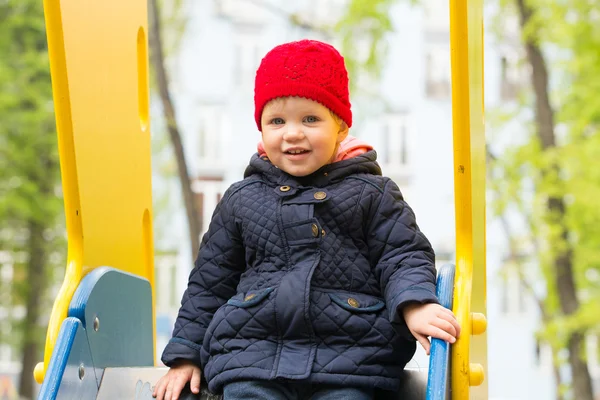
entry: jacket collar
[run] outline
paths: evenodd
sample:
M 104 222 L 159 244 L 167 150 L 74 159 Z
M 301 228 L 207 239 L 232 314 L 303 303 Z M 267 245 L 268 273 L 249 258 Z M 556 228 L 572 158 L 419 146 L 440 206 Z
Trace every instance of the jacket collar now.
M 372 150 L 352 158 L 325 165 L 310 175 L 303 177 L 295 177 L 290 175 L 276 167 L 267 159 L 263 157 L 261 158 L 258 153 L 253 155 L 248 166 L 245 171 L 244 178 L 250 177 L 254 175 L 260 175 L 265 179 L 275 185 L 286 185 L 294 187 L 323 187 L 340 180 L 350 175 L 362 173 L 366 173 L 376 175 L 381 175 L 381 169 L 376 160 L 377 156 L 375 150 Z

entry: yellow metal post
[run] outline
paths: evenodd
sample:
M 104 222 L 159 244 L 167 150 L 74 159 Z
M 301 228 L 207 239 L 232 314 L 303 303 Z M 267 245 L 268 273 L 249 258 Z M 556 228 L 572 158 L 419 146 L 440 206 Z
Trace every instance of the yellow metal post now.
M 485 234 L 485 143 L 483 105 L 483 0 L 450 0 L 450 35 L 451 47 L 454 156 L 457 268 L 453 309 L 462 327 L 461 337 L 452 347 L 452 397 L 458 399 L 488 399 L 488 389 L 485 377 L 487 368 L 487 338 L 485 333 L 486 293 Z
M 42 381 L 62 322 L 66 316 L 72 296 L 82 278 L 90 271 L 99 266 L 109 266 L 148 279 L 154 291 L 150 147 L 147 44 L 147 8 L 145 0 L 118 0 L 84 1 L 44 0 L 44 4 L 57 127 L 68 240 L 68 259 L 65 277 L 51 313 L 46 340 L 44 362 L 36 365 L 35 377 L 38 382 Z

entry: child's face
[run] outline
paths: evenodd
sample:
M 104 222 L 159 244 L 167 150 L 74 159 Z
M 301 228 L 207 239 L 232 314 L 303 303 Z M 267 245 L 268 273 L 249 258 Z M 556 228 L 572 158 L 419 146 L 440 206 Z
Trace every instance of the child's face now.
M 338 146 L 348 135 L 348 126 L 343 122 L 339 123 L 327 108 L 319 103 L 308 99 L 297 97 L 286 97 L 272 100 L 264 108 L 261 119 L 263 144 L 268 157 L 274 165 L 291 175 L 299 177 L 309 175 L 335 159 Z

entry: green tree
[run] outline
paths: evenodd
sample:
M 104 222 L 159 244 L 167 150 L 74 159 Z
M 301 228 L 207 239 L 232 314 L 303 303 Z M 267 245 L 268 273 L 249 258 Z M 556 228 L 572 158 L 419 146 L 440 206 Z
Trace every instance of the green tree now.
M 590 167 L 600 154 L 598 127 L 600 104 L 594 91 L 599 88 L 600 57 L 597 50 L 600 43 L 600 32 L 593 16 L 598 9 L 598 2 L 577 1 L 562 4 L 543 0 L 531 1 L 518 0 L 504 4 L 505 15 L 518 14 L 522 31 L 521 39 L 526 56 L 524 60 L 530 69 L 530 86 L 524 89 L 520 112 L 513 116 L 524 123 L 519 135 L 526 139 L 524 144 L 511 147 L 498 164 L 505 172 L 503 182 L 495 182 L 506 189 L 500 210 L 517 205 L 527 219 L 537 245 L 532 248 L 539 269 L 538 273 L 546 282 L 546 294 L 543 300 L 547 313 L 541 333 L 544 338 L 550 342 L 556 353 L 563 348 L 568 351 L 567 363 L 570 368 L 572 394 L 577 399 L 593 400 L 592 382 L 587 364 L 585 338 L 600 320 L 598 316 L 598 283 L 589 281 L 590 272 L 599 269 L 600 230 L 596 224 L 600 219 L 600 212 L 593 204 L 593 196 L 600 192 L 600 175 Z
M 540 274 L 537 269 L 532 275 L 527 266 L 538 261 L 542 253 L 536 217 L 528 209 L 531 205 L 522 195 L 522 173 L 524 168 L 523 159 L 529 161 L 528 157 L 515 157 L 511 150 L 500 159 L 488 150 L 488 157 L 490 168 L 488 169 L 490 194 L 488 202 L 491 206 L 492 214 L 499 219 L 508 248 L 505 265 L 502 271 L 503 279 L 507 279 L 506 275 L 515 271 L 522 287 L 533 299 L 541 318 L 541 325 L 546 326 L 551 324 L 555 315 L 546 299 L 548 298 L 546 290 L 536 289 L 535 281 Z M 556 345 L 543 335 L 538 335 L 538 345 L 548 344 L 551 350 L 553 362 L 553 375 L 555 383 L 556 400 L 563 400 L 564 390 L 563 379 L 560 372 L 561 362 L 558 357 L 561 346 Z M 515 214 L 520 218 L 521 229 L 515 229 L 514 224 Z M 522 154 L 525 152 L 517 151 Z
M 53 279 L 54 266 L 65 266 L 61 233 L 64 229 L 59 184 L 60 177 L 46 37 L 42 2 L 35 0 L 24 0 L 17 2 L 0 2 L 0 111 L 0 211 L 1 231 L 0 248 L 9 255 L 14 269 L 14 275 L 9 296 L 3 297 L 11 302 L 2 306 L 10 308 L 21 306 L 25 309 L 24 319 L 13 321 L 10 338 L 2 337 L 20 349 L 22 365 L 19 392 L 23 398 L 33 398 L 33 369 L 37 360 L 41 359 L 44 330 L 40 321 L 42 302 Z
M 538 266 L 535 271 L 522 270 L 519 275 L 525 280 L 532 276 L 543 280 L 545 288 L 536 298 L 543 316 L 540 336 L 551 344 L 556 356 L 563 349 L 567 349 L 573 395 L 577 399 L 592 400 L 592 386 L 585 355 L 584 340 L 587 334 L 597 333 L 600 283 L 588 277 L 598 276 L 600 267 L 600 211 L 596 205 L 600 191 L 600 169 L 592 167 L 600 155 L 600 136 L 597 131 L 600 118 L 600 99 L 597 95 L 600 88 L 600 27 L 598 23 L 600 4 L 597 0 L 580 0 L 572 2 L 557 2 L 546 0 L 498 0 L 499 10 L 496 20 L 502 26 L 494 36 L 501 40 L 509 16 L 519 17 L 522 33 L 520 43 L 526 55 L 522 62 L 531 73 L 530 85 L 523 87 L 518 108 L 503 109 L 505 122 L 518 121 L 520 128 L 516 135 L 518 145 L 511 145 L 490 165 L 494 171 L 488 183 L 498 196 L 491 208 L 505 221 L 506 212 L 520 214 L 525 222 L 526 232 L 517 232 L 509 228 L 510 258 L 515 259 L 523 250 L 523 234 L 527 239 L 526 256 Z M 343 54 L 350 55 L 349 70 L 354 79 L 358 70 L 366 71 L 376 78 L 385 59 L 385 36 L 391 29 L 387 12 L 395 0 L 367 2 L 352 0 L 338 28 L 343 37 Z M 353 45 L 359 40 L 369 40 L 371 48 L 367 58 L 355 59 Z M 561 379 L 558 369 L 561 361 L 556 357 L 555 375 L 558 385 Z

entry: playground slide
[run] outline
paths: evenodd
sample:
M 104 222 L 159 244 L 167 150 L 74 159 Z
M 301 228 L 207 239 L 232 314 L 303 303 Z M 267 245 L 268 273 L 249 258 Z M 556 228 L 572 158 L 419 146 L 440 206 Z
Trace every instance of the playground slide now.
M 168 369 L 154 367 L 153 352 L 153 336 L 151 287 L 148 281 L 130 274 L 103 266 L 94 270 L 84 278 L 75 293 L 69 308 L 68 316 L 63 323 L 39 395 L 39 400 L 72 399 L 151 399 L 152 386 Z M 402 389 L 397 395 L 381 394 L 377 399 L 428 400 L 446 400 L 449 365 L 449 344 L 439 340 L 433 340 L 429 371 L 407 370 L 402 378 Z M 451 307 L 454 278 L 454 265 L 445 265 L 439 271 L 437 283 L 437 295 L 444 306 Z M 204 392 L 200 397 L 189 392 L 182 398 L 210 400 L 219 398 Z

